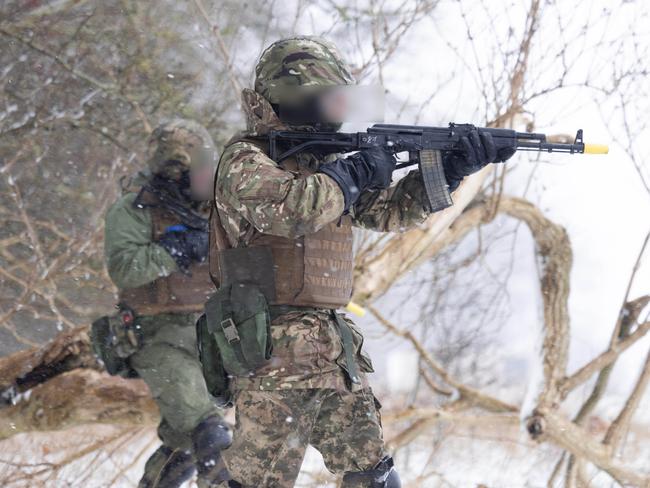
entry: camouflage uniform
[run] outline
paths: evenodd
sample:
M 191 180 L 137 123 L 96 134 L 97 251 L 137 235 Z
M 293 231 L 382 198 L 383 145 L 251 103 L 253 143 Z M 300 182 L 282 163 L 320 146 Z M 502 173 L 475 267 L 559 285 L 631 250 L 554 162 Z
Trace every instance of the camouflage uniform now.
M 141 333 L 139 349 L 128 358 L 130 365 L 147 384 L 160 410 L 162 420 L 158 432 L 163 444 L 148 460 L 140 487 L 178 486 L 194 472 L 194 464 L 190 452 L 192 446 L 191 435 L 198 424 L 205 419 L 221 413 L 208 393 L 197 354 L 195 324 L 197 315 L 202 309 L 203 299 L 198 296 L 189 302 L 167 290 L 175 280 L 185 283 L 185 277 L 170 254 L 155 241 L 156 223 L 160 210 L 156 205 L 144 206 L 135 203 L 140 189 L 154 175 L 162 175 L 173 180 L 181 167 L 188 166 L 198 160 L 212 164 L 215 160 L 211 139 L 205 129 L 192 121 L 178 120 L 157 129 L 152 136 L 148 172 L 140 173 L 125 189 L 126 194 L 110 207 L 105 218 L 105 254 L 109 275 L 120 291 L 120 299 L 136 310 L 138 329 Z M 207 294 L 213 291 L 205 265 L 203 270 L 194 267 L 194 274 L 204 273 Z M 167 216 L 171 221 L 165 223 L 174 223 L 174 216 Z M 169 160 L 181 163 L 168 165 Z
M 297 477 L 306 447 L 310 443 L 320 451 L 329 470 L 336 473 L 365 471 L 374 468 L 385 454 L 378 404 L 369 386 L 365 374 L 373 371 L 369 358 L 362 351 L 362 333 L 349 319 L 345 319 L 353 332 L 357 366 L 361 370 L 359 383 L 351 383 L 346 373 L 342 342 L 336 322 L 328 308 L 317 308 L 311 310 L 289 309 L 272 321 L 273 355 L 269 363 L 255 371 L 254 375 L 235 377 L 231 382 L 237 413 L 233 445 L 223 455 L 231 477 L 247 487 L 292 487 Z M 247 247 L 253 238 L 273 236 L 299 240 L 343 219 L 344 196 L 336 182 L 325 174 L 313 172 L 323 160 L 314 155 L 300 154 L 295 161 L 287 161 L 279 165 L 269 158 L 264 148 L 245 137 L 265 134 L 271 129 L 287 129 L 276 115 L 271 104 L 280 101 L 282 94 L 296 85 L 307 86 L 352 84 L 353 78 L 332 44 L 321 39 L 300 37 L 277 42 L 263 53 L 256 69 L 255 91 L 244 89 L 242 96 L 248 130 L 233 140 L 220 159 L 215 188 L 216 210 L 231 247 Z M 364 192 L 346 217 L 354 225 L 382 232 L 398 231 L 425 221 L 426 194 L 417 171 L 413 171 L 386 190 Z M 350 481 L 343 486 L 369 486 Z

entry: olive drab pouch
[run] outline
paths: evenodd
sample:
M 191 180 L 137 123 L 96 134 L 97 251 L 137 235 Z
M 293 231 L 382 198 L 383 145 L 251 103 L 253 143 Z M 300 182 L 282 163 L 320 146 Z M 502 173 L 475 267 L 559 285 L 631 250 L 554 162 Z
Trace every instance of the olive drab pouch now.
M 199 318 L 196 324 L 197 342 L 199 353 L 199 357 L 202 367 L 203 374 L 209 393 L 219 401 L 221 407 L 232 406 L 231 396 L 229 392 L 229 382 L 228 373 L 225 371 L 222 358 L 214 336 L 208 332 L 206 315 L 202 314 Z
M 338 326 L 341 337 L 343 347 L 343 351 L 336 361 L 339 366 L 346 371 L 348 379 L 352 384 L 361 384 L 359 375 L 359 371 L 366 373 L 373 373 L 374 369 L 370 358 L 363 349 L 363 344 L 364 340 L 361 332 L 355 324 L 350 319 L 339 313 L 332 312 Z
M 108 374 L 126 377 L 136 377 L 137 373 L 129 365 L 128 358 L 133 354 L 138 351 L 141 345 L 141 338 L 133 312 L 128 308 L 120 306 L 117 314 L 102 317 L 94 321 L 91 326 L 91 341 L 94 353 L 103 362 Z
M 227 373 L 238 376 L 246 375 L 268 362 L 272 352 L 272 342 L 270 330 L 270 319 L 268 303 L 265 296 L 257 285 L 246 283 L 235 283 L 223 286 L 205 303 L 206 329 L 208 334 L 213 337 L 220 353 L 224 368 Z

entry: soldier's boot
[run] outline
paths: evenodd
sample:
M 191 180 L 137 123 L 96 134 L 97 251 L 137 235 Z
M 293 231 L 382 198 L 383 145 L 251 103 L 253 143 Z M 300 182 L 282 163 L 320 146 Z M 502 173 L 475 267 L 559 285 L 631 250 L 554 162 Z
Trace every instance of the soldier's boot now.
M 343 478 L 342 488 L 401 488 L 401 482 L 398 474 L 394 467 L 393 459 L 389 456 L 385 456 L 373 469 L 356 472 L 346 472 Z
M 232 442 L 232 436 L 229 426 L 218 416 L 211 416 L 202 421 L 195 429 L 192 434 L 192 440 L 198 475 L 197 485 L 201 488 L 211 488 L 219 486 L 224 486 L 224 482 L 230 479 L 230 477 L 221 455 L 221 451 L 227 449 Z
M 137 488 L 178 488 L 192 477 L 196 469 L 195 463 L 190 453 L 179 449 L 173 449 L 162 444 L 150 457 L 145 464 L 144 474 L 139 483 Z

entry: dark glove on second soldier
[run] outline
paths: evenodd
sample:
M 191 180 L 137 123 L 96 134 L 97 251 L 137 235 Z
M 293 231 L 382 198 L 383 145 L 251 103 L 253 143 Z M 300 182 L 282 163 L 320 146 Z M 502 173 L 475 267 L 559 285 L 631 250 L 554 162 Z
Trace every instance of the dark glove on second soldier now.
M 207 231 L 195 229 L 190 229 L 183 225 L 169 226 L 166 231 L 159 240 L 158 244 L 165 248 L 174 259 L 181 270 L 187 270 L 192 262 L 203 262 L 207 257 L 209 244 Z
M 457 188 L 464 177 L 473 174 L 492 162 L 503 162 L 510 158 L 514 153 L 516 149 L 507 147 L 497 150 L 496 146 L 490 133 L 476 129 L 471 131 L 467 137 L 462 137 L 460 141 L 462 147 L 462 151 L 443 151 L 442 156 L 443 166 L 450 192 Z
M 393 153 L 380 147 L 374 147 L 367 150 L 356 153 L 344 158 L 340 158 L 330 163 L 321 164 L 318 171 L 326 174 L 336 181 L 344 195 L 346 212 L 350 209 L 366 189 L 384 189 L 390 186 L 392 173 L 395 169 L 396 161 Z

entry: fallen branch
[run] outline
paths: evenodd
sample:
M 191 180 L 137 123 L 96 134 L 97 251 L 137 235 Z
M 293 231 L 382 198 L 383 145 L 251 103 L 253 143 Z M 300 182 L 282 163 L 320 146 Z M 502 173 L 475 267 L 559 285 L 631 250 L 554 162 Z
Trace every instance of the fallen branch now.
M 536 432 L 532 437 L 538 441 L 550 441 L 578 458 L 583 458 L 594 464 L 612 476 L 615 480 L 624 485 L 631 485 L 637 487 L 646 487 L 650 482 L 650 478 L 639 473 L 621 463 L 616 457 L 612 456 L 612 450 L 610 446 L 606 446 L 587 434 L 583 429 L 567 419 L 560 413 L 551 409 L 539 409 L 527 421 L 528 432 Z
M 145 383 L 140 380 L 129 380 L 88 369 L 76 369 L 54 377 L 48 381 L 31 389 L 28 397 L 15 404 L 1 409 L 0 422 L 0 439 L 4 439 L 23 432 L 60 430 L 79 425 L 94 423 L 100 423 L 137 426 L 156 425 L 159 420 L 158 410 Z

